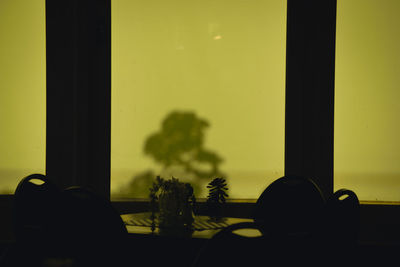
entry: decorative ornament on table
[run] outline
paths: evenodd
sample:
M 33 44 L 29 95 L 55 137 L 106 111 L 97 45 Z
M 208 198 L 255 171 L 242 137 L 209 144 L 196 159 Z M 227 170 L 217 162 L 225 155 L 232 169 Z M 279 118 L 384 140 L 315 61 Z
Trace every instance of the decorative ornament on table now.
M 211 220 L 214 221 L 218 222 L 222 220 L 222 208 L 226 201 L 226 197 L 228 197 L 228 194 L 226 192 L 228 189 L 226 181 L 224 178 L 215 178 L 206 186 L 209 190 L 209 194 L 207 198 L 207 209 Z

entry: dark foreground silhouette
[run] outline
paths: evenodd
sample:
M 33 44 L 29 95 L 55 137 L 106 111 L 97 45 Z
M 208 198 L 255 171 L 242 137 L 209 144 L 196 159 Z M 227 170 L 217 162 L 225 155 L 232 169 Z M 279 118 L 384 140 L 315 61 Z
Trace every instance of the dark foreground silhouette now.
M 16 240 L 16 245 L 10 248 L 2 259 L 2 266 L 104 266 L 120 266 L 121 262 L 126 254 L 124 250 L 127 237 L 127 230 L 120 216 L 108 200 L 83 187 L 70 187 L 60 191 L 48 178 L 40 174 L 33 174 L 22 179 L 16 189 L 14 197 L 14 229 Z
M 136 236 L 129 242 L 126 228 L 120 216 L 108 200 L 84 188 L 78 187 L 70 187 L 62 190 L 58 188 L 45 175 L 33 174 L 21 180 L 15 192 L 15 209 L 14 220 L 16 245 L 9 248 L 0 261 L 1 266 L 132 266 L 144 260 L 150 266 L 171 265 L 178 266 L 261 266 L 282 266 L 289 266 L 303 264 L 310 266 L 323 266 L 335 263 L 348 266 L 360 259 L 357 251 L 359 226 L 359 200 L 352 190 L 342 189 L 327 197 L 323 196 L 317 185 L 311 179 L 300 177 L 281 177 L 269 185 L 259 197 L 254 210 L 254 222 L 232 225 L 220 231 L 210 239 L 201 241 L 188 238 L 181 238 L 154 236 Z M 255 237 L 242 236 L 235 231 L 241 229 L 257 229 L 260 234 Z

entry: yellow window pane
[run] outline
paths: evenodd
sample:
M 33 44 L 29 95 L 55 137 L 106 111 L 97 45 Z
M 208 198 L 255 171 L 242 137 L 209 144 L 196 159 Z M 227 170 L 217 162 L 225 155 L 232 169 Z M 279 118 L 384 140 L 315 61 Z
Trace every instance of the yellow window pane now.
M 230 198 L 257 198 L 265 187 L 283 174 L 284 150 L 284 109 L 286 33 L 286 1 L 276 0 L 261 1 L 223 0 L 190 1 L 178 0 L 167 1 L 161 0 L 139 1 L 127 0 L 112 0 L 112 119 L 111 142 L 111 192 L 113 197 L 122 196 L 147 197 L 152 180 L 159 174 L 166 179 L 173 177 L 192 183 L 197 197 L 207 196 L 206 184 L 220 175 L 228 181 Z
M 45 99 L 46 86 L 45 77 L 45 0 L 0 0 L 0 111 L 0 123 L 1 127 L 0 136 L 0 193 L 13 193 L 19 180 L 25 176 L 35 172 L 45 173 Z
M 336 57 L 335 136 L 335 172 L 334 185 L 335 189 L 346 187 L 355 191 L 361 200 L 380 201 L 400 201 L 400 128 L 399 124 L 400 106 L 398 102 L 400 97 L 400 49 L 400 1 L 394 0 L 338 0 Z

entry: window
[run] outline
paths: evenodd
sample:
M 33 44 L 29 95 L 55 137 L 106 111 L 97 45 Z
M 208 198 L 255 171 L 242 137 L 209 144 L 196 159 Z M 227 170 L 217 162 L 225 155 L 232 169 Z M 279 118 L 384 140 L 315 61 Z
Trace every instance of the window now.
M 400 80 L 398 73 L 400 61 L 400 54 L 398 50 L 400 43 L 399 32 L 400 20 L 398 16 L 400 5 L 398 1 L 373 1 L 343 0 L 338 2 L 337 39 L 336 51 L 335 128 L 335 188 L 352 188 L 357 194 L 361 200 L 372 201 L 400 201 L 399 179 L 400 175 L 400 142 L 399 138 L 400 130 L 398 124 L 400 112 L 398 101 L 400 94 L 399 86 Z
M 98 188 L 105 196 L 109 194 L 110 113 L 110 84 L 111 63 L 110 56 L 111 10 L 110 1 L 99 2 L 89 1 L 84 3 L 76 2 L 61 6 L 55 1 L 47 1 L 46 5 L 47 61 L 47 130 L 46 173 L 64 185 L 80 184 Z M 331 16 L 326 16 L 325 11 L 335 11 L 335 1 L 317 5 L 311 1 L 302 3 L 289 1 L 288 10 L 288 42 L 286 62 L 294 61 L 295 64 L 286 64 L 286 73 L 285 172 L 301 174 L 317 177 L 322 182 L 328 181 L 327 190 L 333 179 L 312 171 L 314 165 L 322 169 L 326 167 L 309 160 L 323 158 L 318 155 L 308 156 L 305 149 L 296 149 L 310 146 L 305 140 L 307 133 L 319 128 L 320 121 L 316 121 L 314 128 L 305 127 L 309 111 L 304 107 L 315 106 L 319 99 L 312 105 L 307 105 L 308 97 L 316 90 L 311 81 L 317 76 L 321 85 L 325 81 L 324 86 L 330 82 L 333 72 L 321 59 L 327 57 L 332 61 L 332 53 L 321 40 L 326 37 L 323 33 L 328 32 L 328 43 L 334 35 L 334 21 Z M 206 32 L 214 44 L 224 40 L 228 36 L 222 36 L 220 27 L 216 21 L 207 25 Z M 318 114 L 321 121 L 333 122 L 330 118 L 326 120 L 326 114 L 315 108 L 312 114 Z M 316 27 L 318 39 L 311 46 L 309 34 Z M 311 51 L 315 54 L 310 62 L 304 59 L 305 51 Z M 320 64 L 312 70 L 323 75 L 315 75 L 309 71 L 316 58 Z M 309 24 L 315 14 L 323 23 Z M 281 19 L 275 21 L 281 28 L 284 14 L 276 15 Z M 330 151 L 322 148 L 324 155 L 329 155 Z M 312 135 L 321 139 L 330 139 L 323 136 Z M 277 69 L 281 69 L 283 63 L 279 61 Z M 282 41 L 282 35 L 277 35 L 278 42 Z M 250 23 L 251 26 L 258 27 L 257 23 Z M 329 157 L 325 157 L 325 162 L 330 162 Z M 286 8 L 280 3 L 281 11 Z M 304 117 L 298 119 L 297 113 Z M 319 145 L 311 144 L 314 149 Z M 97 9 L 92 9 L 93 5 L 97 5 Z M 239 4 L 236 9 L 243 9 Z M 324 12 L 313 12 L 320 9 Z M 309 92 L 304 88 L 312 88 Z M 304 140 L 296 140 L 297 136 Z M 173 40 L 181 42 L 179 38 Z M 303 87 L 296 87 L 299 83 Z M 324 28 L 330 27 L 328 31 Z M 291 160 L 298 158 L 302 160 Z M 332 21 L 327 21 L 326 17 Z
M 228 180 L 230 198 L 257 198 L 268 184 L 284 174 L 284 122 L 286 27 L 286 2 L 280 0 L 258 1 L 225 0 L 192 2 L 175 0 L 130 1 L 112 0 L 112 61 L 111 196 L 148 197 L 148 191 L 157 174 L 168 179 L 172 176 L 192 183 L 197 197 L 207 197 L 206 184 L 220 175 Z
M 21 178 L 32 173 L 45 173 L 46 105 L 45 107 L 46 95 L 45 27 L 45 0 L 5 0 L 0 2 L 0 43 L 2 44 L 0 52 L 0 110 L 0 123 L 1 127 L 0 136 L 0 194 L 12 194 Z
M 105 195 L 109 195 L 110 151 L 109 146 L 111 123 L 110 91 L 111 61 L 110 1 L 65 1 L 61 7 L 57 1 L 47 0 L 46 7 L 47 100 L 46 159 L 46 172 L 64 185 L 78 184 L 91 186 Z M 333 87 L 335 58 L 334 53 L 336 17 L 336 1 L 300 0 L 287 0 L 287 20 L 285 130 L 285 174 L 295 173 L 313 176 L 326 193 L 331 193 L 333 189 L 333 107 L 334 92 Z M 400 236 L 396 224 L 400 222 L 396 210 L 399 206 L 375 205 L 362 205 L 362 234 L 371 234 L 369 241 L 382 241 L 387 242 Z

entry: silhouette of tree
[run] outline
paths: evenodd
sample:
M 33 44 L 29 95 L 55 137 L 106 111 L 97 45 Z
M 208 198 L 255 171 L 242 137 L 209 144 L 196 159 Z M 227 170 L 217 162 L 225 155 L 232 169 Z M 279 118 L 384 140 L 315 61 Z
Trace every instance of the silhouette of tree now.
M 146 141 L 144 149 L 145 153 L 153 157 L 155 161 L 159 163 L 165 168 L 176 166 L 182 166 L 186 172 L 195 174 L 199 178 L 210 178 L 220 172 L 218 166 L 222 162 L 222 158 L 215 153 L 207 150 L 203 148 L 204 140 L 204 129 L 209 126 L 209 123 L 203 119 L 198 118 L 193 112 L 182 112 L 174 111 L 167 116 L 163 123 L 160 131 L 150 136 Z M 211 170 L 205 171 L 195 166 L 199 163 L 202 164 L 207 164 L 211 166 Z
M 166 116 L 162 123 L 159 131 L 150 135 L 146 140 L 144 146 L 144 153 L 152 158 L 161 165 L 163 173 L 156 174 L 166 177 L 165 173 L 172 173 L 176 177 L 184 179 L 189 178 L 196 194 L 200 194 L 204 183 L 216 177 L 227 177 L 221 172 L 219 167 L 223 160 L 217 153 L 204 148 L 205 131 L 209 126 L 208 121 L 198 117 L 194 112 L 174 111 Z M 131 194 L 136 196 L 147 197 L 149 190 L 155 177 L 155 171 L 148 170 L 135 176 L 129 184 L 127 190 Z

